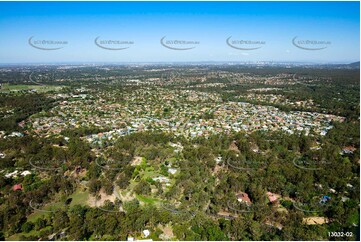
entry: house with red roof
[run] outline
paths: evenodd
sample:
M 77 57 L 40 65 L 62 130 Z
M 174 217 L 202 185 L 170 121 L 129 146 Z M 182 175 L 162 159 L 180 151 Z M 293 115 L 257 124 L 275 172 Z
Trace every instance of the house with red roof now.
M 248 204 L 246 205 L 251 205 L 252 203 L 247 193 L 243 192 L 241 192 L 236 195 L 238 201 L 241 202 Z
M 21 190 L 22 192 L 23 189 L 22 184 L 17 184 L 13 186 L 13 191 L 16 191 Z
M 346 146 L 348 147 L 344 147 L 342 150 L 341 154 L 352 154 L 355 150 L 356 152 L 356 148 L 352 146 Z
M 278 194 L 277 194 L 270 192 L 268 192 L 266 193 L 268 198 L 271 203 L 277 203 L 279 202 L 279 198 L 282 197 Z

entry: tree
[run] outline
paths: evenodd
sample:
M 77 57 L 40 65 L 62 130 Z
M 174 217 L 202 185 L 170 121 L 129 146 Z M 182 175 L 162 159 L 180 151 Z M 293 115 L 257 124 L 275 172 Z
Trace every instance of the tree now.
M 83 240 L 86 233 L 86 228 L 84 222 L 84 218 L 87 211 L 86 208 L 85 208 L 80 205 L 75 205 L 70 211 L 70 217 L 69 215 L 70 220 L 69 227 L 69 234 L 71 239 L 74 240 Z
M 54 217 L 53 222 L 54 229 L 57 230 L 57 231 L 67 227 L 69 223 L 69 218 L 66 212 L 64 211 L 58 211 Z
M 130 183 L 129 181 L 131 177 L 130 175 L 130 177 L 124 172 L 120 174 L 116 182 L 117 185 L 122 189 L 126 189 Z
M 112 183 L 112 182 L 107 179 L 105 179 L 102 181 L 104 189 L 106 194 L 109 195 L 113 194 L 114 187 Z
M 35 230 L 39 231 L 40 229 L 45 228 L 47 224 L 47 220 L 43 218 L 38 218 L 35 223 Z
M 259 223 L 255 221 L 251 221 L 249 227 L 250 234 L 252 235 L 252 240 L 257 240 L 259 241 L 261 237 L 262 233 L 260 224 Z
M 143 195 L 149 195 L 151 192 L 151 188 L 148 182 L 147 182 L 143 180 L 142 180 L 135 186 L 134 191 L 135 193 Z
M 26 222 L 22 225 L 21 230 L 26 233 L 29 233 L 32 229 L 33 231 L 34 226 L 34 223 L 29 221 L 30 222 Z
M 101 188 L 101 182 L 102 181 L 93 179 L 89 181 L 89 192 L 95 195 L 95 194 L 99 192 Z

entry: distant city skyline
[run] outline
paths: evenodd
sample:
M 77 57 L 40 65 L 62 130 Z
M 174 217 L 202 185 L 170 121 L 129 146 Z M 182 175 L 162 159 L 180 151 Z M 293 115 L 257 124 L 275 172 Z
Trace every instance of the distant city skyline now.
M 253 63 L 260 62 L 348 63 L 360 61 L 360 2 L 352 2 L 0 2 L 0 63 L 119 63 L 222 62 L 226 63 L 247 62 Z

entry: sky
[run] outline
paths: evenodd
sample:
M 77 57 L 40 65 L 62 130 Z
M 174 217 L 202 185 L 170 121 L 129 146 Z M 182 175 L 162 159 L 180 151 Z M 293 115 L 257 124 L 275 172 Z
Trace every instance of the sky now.
M 89 63 L 102 62 L 198 62 L 202 61 L 243 62 L 274 61 L 279 62 L 347 63 L 360 61 L 360 2 L 0 2 L 0 63 L 50 63 L 85 62 Z

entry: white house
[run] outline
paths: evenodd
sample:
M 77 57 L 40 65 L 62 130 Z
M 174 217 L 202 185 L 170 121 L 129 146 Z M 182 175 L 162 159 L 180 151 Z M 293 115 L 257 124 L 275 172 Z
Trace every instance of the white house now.
M 144 230 L 142 231 L 145 238 L 146 238 L 150 235 L 150 231 L 146 229 L 147 230 Z

